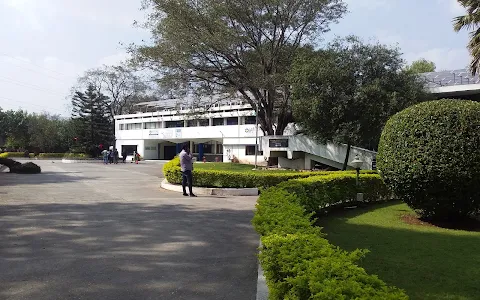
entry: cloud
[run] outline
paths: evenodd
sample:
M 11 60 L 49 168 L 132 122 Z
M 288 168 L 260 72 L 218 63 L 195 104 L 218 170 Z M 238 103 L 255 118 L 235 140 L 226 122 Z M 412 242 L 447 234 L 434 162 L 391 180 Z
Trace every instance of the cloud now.
M 13 18 L 14 22 L 17 27 L 25 27 L 25 25 L 28 25 L 29 29 L 32 29 L 36 31 L 44 31 L 44 26 L 38 16 L 37 12 L 40 8 L 38 6 L 36 1 L 28 0 L 5 0 L 4 5 L 14 11 L 14 15 L 15 14 L 20 16 Z
M 131 58 L 131 56 L 129 53 L 123 52 L 119 52 L 119 53 L 107 56 L 100 59 L 98 64 L 101 65 L 109 65 L 107 66 L 113 65 L 117 65 L 126 60 Z

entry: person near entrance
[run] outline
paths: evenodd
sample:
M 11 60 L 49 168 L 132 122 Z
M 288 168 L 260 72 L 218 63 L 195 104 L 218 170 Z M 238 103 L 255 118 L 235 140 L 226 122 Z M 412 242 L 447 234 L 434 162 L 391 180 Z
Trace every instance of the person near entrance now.
M 183 195 L 185 196 L 196 197 L 192 190 L 193 181 L 193 177 L 192 173 L 193 169 L 193 156 L 191 152 L 188 144 L 184 144 L 181 151 L 179 156 L 180 160 L 181 169 L 182 177 L 182 181 Z M 187 194 L 186 189 L 187 184 L 189 189 L 189 194 Z

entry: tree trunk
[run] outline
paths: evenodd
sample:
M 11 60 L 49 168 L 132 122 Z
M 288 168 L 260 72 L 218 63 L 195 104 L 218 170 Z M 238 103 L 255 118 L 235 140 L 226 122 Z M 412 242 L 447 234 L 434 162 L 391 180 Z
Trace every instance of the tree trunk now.
M 351 147 L 350 143 L 348 143 L 347 146 L 347 150 L 344 162 L 343 164 L 342 171 L 345 171 L 347 169 L 348 163 Z

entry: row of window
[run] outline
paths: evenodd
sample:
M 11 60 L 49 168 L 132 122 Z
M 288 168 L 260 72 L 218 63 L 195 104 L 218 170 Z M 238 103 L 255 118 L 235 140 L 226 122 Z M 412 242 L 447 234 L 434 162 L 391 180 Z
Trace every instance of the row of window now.
M 237 125 L 239 124 L 239 118 L 235 117 L 230 117 L 226 118 L 216 118 L 212 119 L 212 126 Z M 189 120 L 186 122 L 187 127 L 204 127 L 209 126 L 209 119 L 201 119 L 199 120 Z M 142 123 L 132 123 L 130 124 L 120 124 L 119 127 L 120 130 L 138 130 L 142 129 Z M 185 122 L 182 120 L 178 121 L 165 121 L 165 128 L 180 128 L 185 127 Z M 143 129 L 157 129 L 162 128 L 162 122 L 144 122 L 143 125 Z M 250 116 L 242 118 L 242 125 L 249 125 L 256 124 L 256 120 L 255 116 Z

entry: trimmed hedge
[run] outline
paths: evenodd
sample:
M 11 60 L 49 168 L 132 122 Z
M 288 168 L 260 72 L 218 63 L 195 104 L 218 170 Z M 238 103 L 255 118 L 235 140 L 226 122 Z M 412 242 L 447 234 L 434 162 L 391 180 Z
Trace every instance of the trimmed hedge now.
M 402 111 L 391 117 L 385 126 L 381 136 L 377 158 L 378 168 L 381 172 L 387 186 L 401 199 L 418 212 L 425 218 L 434 219 L 454 219 L 463 218 L 480 214 L 480 152 L 477 148 L 480 144 L 480 103 L 471 101 L 459 100 L 439 100 L 417 104 Z
M 23 164 L 12 159 L 6 158 L 0 158 L 0 164 L 4 165 L 9 168 L 9 169 L 11 173 L 28 174 L 34 174 L 41 173 L 41 168 L 37 165 L 31 162 L 28 162 Z
M 260 195 L 253 220 L 253 224 L 257 232 L 261 235 L 262 247 L 259 257 L 269 288 L 269 299 L 378 299 L 409 299 L 402 290 L 388 286 L 375 275 L 368 275 L 365 270 L 355 264 L 368 252 L 365 250 L 345 251 L 329 243 L 323 236 L 320 229 L 314 225 L 313 215 L 319 208 L 351 201 L 356 196 L 355 175 L 337 173 L 336 175 L 320 176 L 289 181 L 268 189 Z M 379 175 L 361 175 L 361 189 L 367 193 L 367 201 L 387 200 L 390 196 Z
M 89 158 L 90 156 L 86 154 L 82 153 L 39 153 L 38 158 L 77 158 L 75 159 Z M 22 152 L 3 152 L 5 153 L 0 153 L 0 157 L 5 158 L 11 157 L 12 158 L 24 158 L 26 153 Z M 29 158 L 35 158 L 34 153 L 29 152 Z
M 292 179 L 303 178 L 307 178 L 312 176 L 325 175 L 336 173 L 355 174 L 355 170 L 342 172 L 336 171 L 304 172 L 278 172 L 258 171 L 238 172 L 219 170 L 193 170 L 193 185 L 199 187 L 241 188 L 267 188 Z M 163 168 L 164 175 L 168 182 L 172 184 L 181 184 L 182 178 L 179 158 L 175 157 L 174 159 L 166 163 Z M 376 173 L 376 171 L 365 171 L 361 173 Z

